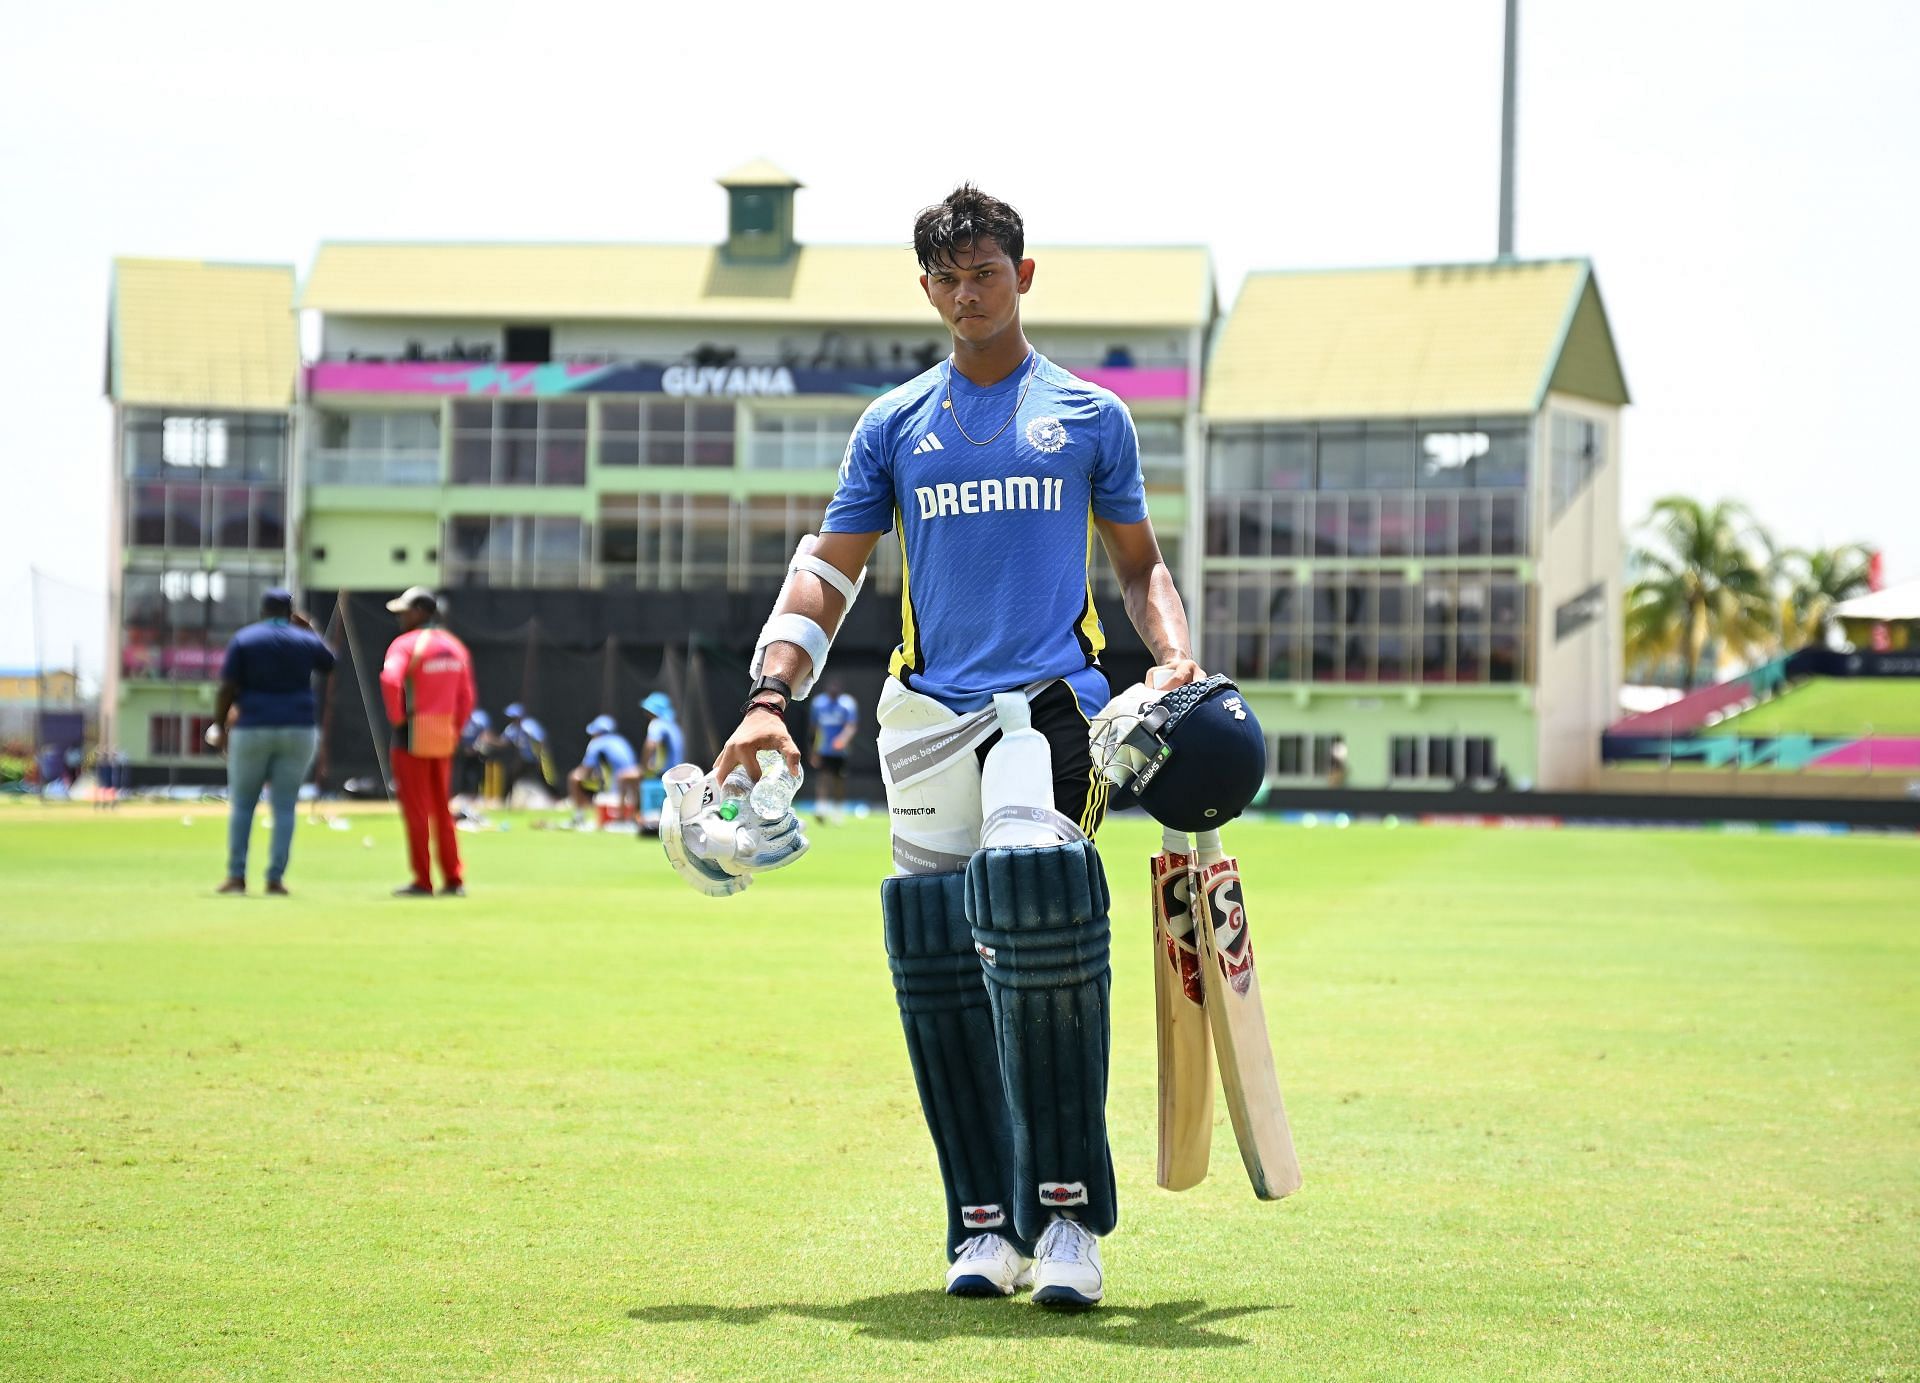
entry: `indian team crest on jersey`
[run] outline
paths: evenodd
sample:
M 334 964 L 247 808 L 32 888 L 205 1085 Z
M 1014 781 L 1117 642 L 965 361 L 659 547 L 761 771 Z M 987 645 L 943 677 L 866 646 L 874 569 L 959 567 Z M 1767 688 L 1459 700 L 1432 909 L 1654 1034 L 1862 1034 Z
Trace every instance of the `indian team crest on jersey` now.
M 1054 416 L 1048 415 L 1034 418 L 1027 424 L 1026 435 L 1029 444 L 1042 453 L 1051 454 L 1060 452 L 1067 445 L 1068 435 L 1063 424 Z

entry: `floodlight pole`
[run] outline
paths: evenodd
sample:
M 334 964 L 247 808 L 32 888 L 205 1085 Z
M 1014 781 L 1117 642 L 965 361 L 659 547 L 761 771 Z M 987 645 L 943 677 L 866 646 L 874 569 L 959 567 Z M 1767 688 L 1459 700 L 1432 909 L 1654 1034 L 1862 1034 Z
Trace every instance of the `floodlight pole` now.
M 1502 261 L 1513 258 L 1514 180 L 1517 71 L 1517 18 L 1518 0 L 1506 0 L 1505 14 L 1504 68 L 1498 255 Z

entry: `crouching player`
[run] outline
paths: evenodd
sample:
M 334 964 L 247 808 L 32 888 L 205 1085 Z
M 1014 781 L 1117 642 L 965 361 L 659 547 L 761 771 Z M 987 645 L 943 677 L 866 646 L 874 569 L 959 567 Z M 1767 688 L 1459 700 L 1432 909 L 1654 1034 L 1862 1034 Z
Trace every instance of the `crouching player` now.
M 952 335 L 952 357 L 871 405 L 852 437 L 818 543 L 803 544 L 759 642 L 750 693 L 705 791 L 741 767 L 756 774 L 759 751 L 776 750 L 797 775 L 801 760 L 782 717 L 821 678 L 831 641 L 878 539 L 897 524 L 903 548 L 902 635 L 877 705 L 878 740 L 892 823 L 894 872 L 880 888 L 884 935 L 912 1068 L 943 1181 L 948 1226 L 946 1290 L 957 1295 L 1004 1295 L 1031 1284 L 1035 1303 L 1072 1309 L 1096 1305 L 1105 1291 L 1098 1242 L 1117 1222 L 1115 1183 L 1105 1124 L 1109 1036 L 1108 887 L 1094 840 L 1108 791 L 1089 750 L 1089 723 L 1110 698 L 1097 658 L 1105 642 L 1086 574 L 1091 530 L 1097 530 L 1122 585 L 1128 615 L 1158 662 L 1155 685 L 1168 689 L 1198 680 L 1185 612 L 1147 516 L 1135 431 L 1121 400 L 1040 357 L 1024 339 L 1019 306 L 1035 275 L 1017 212 L 968 186 L 919 214 L 914 233 L 923 290 Z

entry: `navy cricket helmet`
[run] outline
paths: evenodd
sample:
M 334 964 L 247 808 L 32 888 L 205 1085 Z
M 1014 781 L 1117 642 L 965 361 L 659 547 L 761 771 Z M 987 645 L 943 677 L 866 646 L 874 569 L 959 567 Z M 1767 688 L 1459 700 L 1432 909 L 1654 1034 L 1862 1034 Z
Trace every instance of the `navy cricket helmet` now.
M 1266 772 L 1266 747 L 1260 725 L 1234 682 L 1223 674 L 1176 688 L 1159 698 L 1124 741 L 1148 759 L 1125 787 L 1116 787 L 1111 800 L 1115 807 L 1139 806 L 1164 826 L 1190 833 L 1210 831 L 1239 816 L 1260 790 Z

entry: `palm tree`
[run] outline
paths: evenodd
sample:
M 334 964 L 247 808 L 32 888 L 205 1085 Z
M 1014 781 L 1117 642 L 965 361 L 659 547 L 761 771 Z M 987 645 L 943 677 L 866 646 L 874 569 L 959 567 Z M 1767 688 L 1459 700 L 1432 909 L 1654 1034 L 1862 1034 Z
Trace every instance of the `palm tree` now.
M 1871 552 L 1860 544 L 1845 544 L 1832 549 L 1785 549 L 1772 563 L 1779 603 L 1778 612 L 1782 649 L 1789 652 L 1811 644 L 1827 644 L 1835 606 L 1870 589 Z
M 1678 657 L 1684 669 L 1689 691 L 1701 684 L 1703 658 L 1710 644 L 1723 656 L 1746 657 L 1766 650 L 1776 624 L 1776 611 L 1765 564 L 1754 556 L 1754 544 L 1766 542 L 1749 512 L 1735 501 L 1721 501 L 1709 507 L 1682 495 L 1657 500 L 1642 527 L 1643 540 L 1631 550 L 1629 560 L 1635 577 L 1626 594 L 1625 649 L 1629 661 L 1656 663 Z

